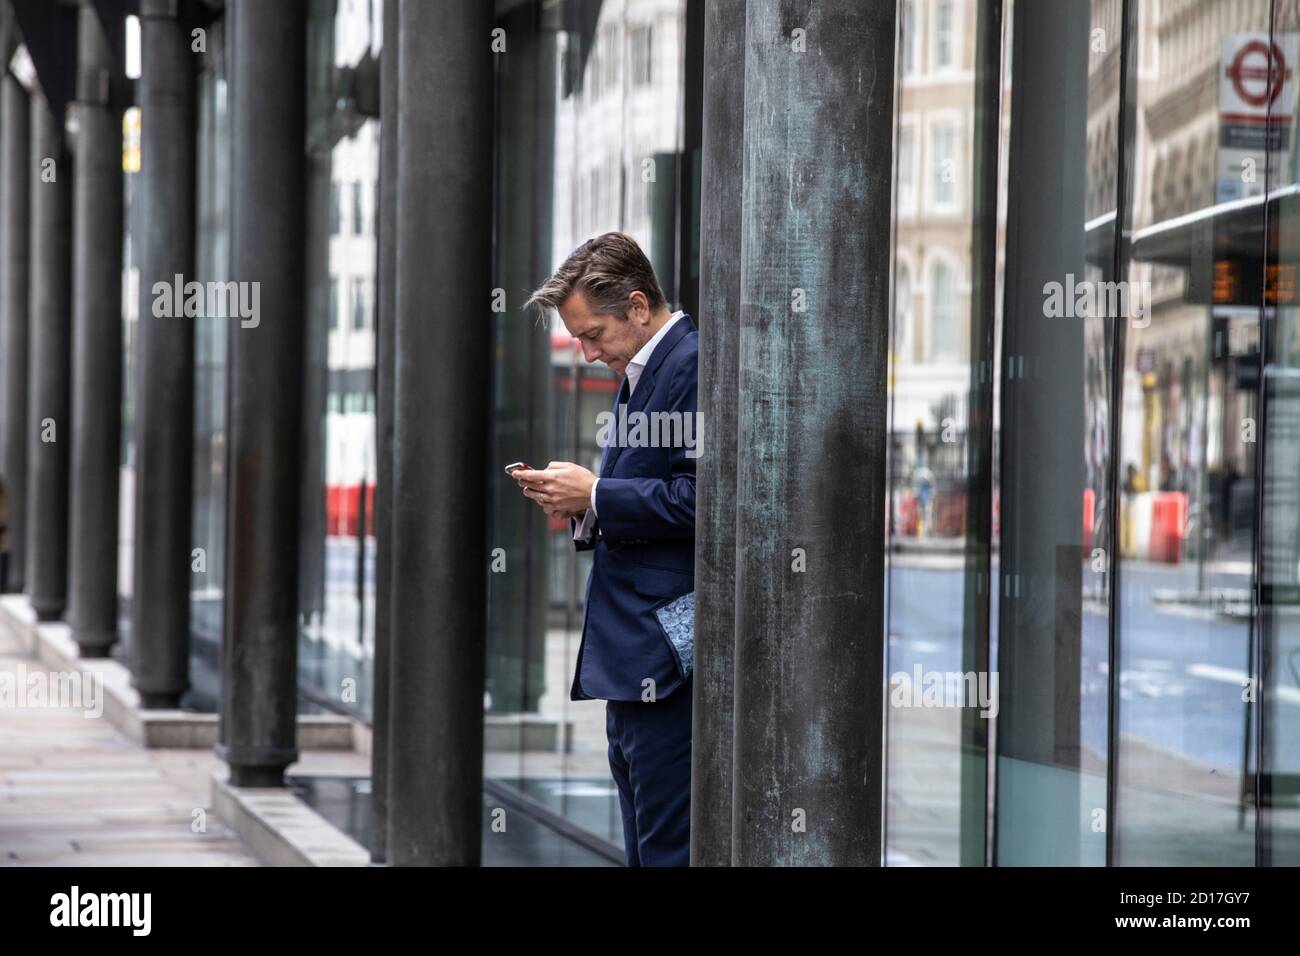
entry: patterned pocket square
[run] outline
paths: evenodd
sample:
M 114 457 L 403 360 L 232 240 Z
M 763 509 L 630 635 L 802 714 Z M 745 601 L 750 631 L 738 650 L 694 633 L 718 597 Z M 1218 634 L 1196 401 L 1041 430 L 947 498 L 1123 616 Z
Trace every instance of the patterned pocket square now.
M 682 669 L 684 679 L 690 676 L 693 664 L 694 616 L 695 604 L 693 590 L 657 609 L 656 614 L 676 654 Z

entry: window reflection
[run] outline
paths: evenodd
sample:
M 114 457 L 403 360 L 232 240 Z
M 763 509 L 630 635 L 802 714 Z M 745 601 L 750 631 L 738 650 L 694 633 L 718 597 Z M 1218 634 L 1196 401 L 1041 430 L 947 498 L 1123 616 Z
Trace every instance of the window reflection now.
M 227 349 L 227 321 L 215 316 L 195 319 L 195 411 L 193 539 L 206 551 L 205 571 L 196 573 L 191 598 L 191 626 L 198 646 L 213 646 L 220 640 L 225 576 L 225 428 Z M 221 145 L 228 143 L 227 87 L 223 71 L 215 58 L 211 67 L 199 77 L 199 103 L 196 263 L 201 281 L 225 280 L 228 274 L 229 238 L 228 216 L 230 181 L 227 150 Z
M 313 6 L 309 22 L 308 158 L 309 162 L 307 369 L 304 407 L 306 439 L 302 466 L 303 494 L 300 540 L 299 611 L 300 618 L 299 675 L 302 694 L 321 706 L 370 718 L 372 704 L 373 615 L 374 611 L 375 343 L 376 198 L 379 154 L 379 122 L 352 99 L 341 99 L 336 91 L 339 71 L 371 69 L 382 43 L 382 4 L 367 0 L 340 0 Z
M 582 241 L 611 229 L 629 233 L 645 249 L 674 308 L 681 302 L 678 243 L 688 194 L 681 170 L 689 168 L 683 146 L 685 3 L 680 0 L 628 0 L 616 3 L 557 5 L 555 20 L 547 19 L 543 5 L 522 4 L 498 20 L 511 38 L 511 56 L 500 61 L 498 74 L 497 285 L 506 290 L 510 309 L 496 317 L 490 549 L 502 548 L 511 573 L 490 575 L 485 774 L 522 792 L 616 847 L 622 847 L 622 823 L 608 762 L 604 702 L 569 700 L 583 618 L 583 600 L 591 556 L 574 552 L 568 521 L 549 522 L 500 472 L 502 464 L 521 459 L 543 466 L 550 460 L 568 460 L 598 470 L 601 450 L 596 441 L 598 418 L 613 402 L 619 380 L 603 364 L 588 365 L 556 316 L 541 320 L 518 312 L 518 303 Z
M 1242 169 L 1266 164 L 1266 109 L 1251 108 L 1240 96 L 1239 86 L 1254 100 L 1257 80 L 1247 79 L 1257 43 L 1266 67 L 1270 4 L 1261 0 L 1233 3 L 1141 4 L 1130 279 L 1150 289 L 1150 315 L 1127 322 L 1122 389 L 1121 583 L 1116 830 L 1116 862 L 1123 864 L 1251 865 L 1254 861 L 1252 714 L 1244 694 L 1253 671 L 1251 586 L 1254 567 L 1257 436 L 1248 433 L 1257 417 L 1261 307 L 1258 284 L 1232 278 L 1261 272 L 1262 206 L 1247 197 L 1262 195 L 1265 181 L 1249 182 Z
M 977 584 L 968 558 L 976 548 L 988 549 L 968 496 L 973 478 L 972 446 L 984 440 L 971 427 L 968 408 L 979 363 L 972 360 L 971 345 L 990 316 L 980 311 L 969 283 L 976 249 L 997 241 L 996 234 L 977 226 L 972 158 L 962 150 L 980 115 L 973 78 L 979 54 L 975 31 L 956 32 L 957 18 L 974 25 L 977 14 L 974 1 L 908 0 L 900 4 L 895 195 L 896 230 L 891 340 L 889 485 L 890 489 L 888 660 L 891 696 L 934 674 L 962 672 L 975 644 L 967 604 Z M 983 798 L 964 798 L 963 740 L 968 736 L 959 707 L 891 706 L 887 717 L 887 864 L 955 864 L 983 856 Z M 917 50 L 929 50 L 931 76 L 917 70 Z

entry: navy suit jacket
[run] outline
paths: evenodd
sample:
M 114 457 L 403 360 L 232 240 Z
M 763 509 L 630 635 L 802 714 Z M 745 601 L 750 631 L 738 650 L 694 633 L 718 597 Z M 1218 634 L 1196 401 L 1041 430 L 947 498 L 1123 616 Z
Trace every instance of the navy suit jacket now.
M 678 412 L 690 417 L 694 447 L 658 447 L 618 446 L 617 419 L 607 442 L 596 492 L 596 523 L 588 543 L 574 542 L 578 550 L 594 549 L 594 559 L 587 586 L 583 630 L 570 699 L 641 700 L 646 679 L 653 680 L 655 699 L 665 698 L 685 682 L 675 651 L 654 611 L 694 589 L 695 475 L 701 437 L 696 429 L 698 335 L 688 314 L 683 316 L 656 345 L 627 404 L 628 434 L 632 432 L 637 412 Z M 623 379 L 614 406 L 627 399 L 627 379 Z

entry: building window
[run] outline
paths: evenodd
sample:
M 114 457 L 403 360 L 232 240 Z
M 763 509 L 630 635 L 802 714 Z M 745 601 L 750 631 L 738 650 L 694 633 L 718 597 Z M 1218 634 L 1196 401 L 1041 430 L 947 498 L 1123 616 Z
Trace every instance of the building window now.
M 601 51 L 599 45 L 595 44 L 587 59 L 586 64 L 587 78 L 583 88 L 588 102 L 596 100 L 599 94 L 600 68 Z M 580 57 L 580 53 L 575 52 L 575 55 Z
M 603 95 L 617 90 L 620 61 L 617 45 L 620 39 L 614 26 L 607 26 L 601 29 L 592 49 L 592 54 L 588 61 L 588 68 L 590 83 L 588 88 L 591 101 L 599 100 Z
M 339 235 L 341 226 L 341 190 L 339 182 L 332 182 L 330 189 L 329 225 L 331 235 Z
M 633 158 L 626 174 L 627 186 L 627 221 L 639 225 L 647 219 L 647 201 L 649 194 L 648 184 L 644 180 L 645 171 L 644 160 Z
M 630 36 L 631 81 L 635 87 L 642 87 L 651 85 L 652 79 L 652 28 L 650 24 L 632 29 Z
M 955 5 L 953 0 L 941 0 L 935 5 L 934 12 L 935 19 L 934 30 L 934 53 L 933 70 L 938 71 L 952 69 L 955 65 L 955 45 L 956 41 L 955 28 Z
M 916 71 L 916 42 L 918 35 L 916 27 L 916 0 L 905 0 L 902 6 L 900 46 L 903 65 L 903 76 L 912 76 Z
M 619 82 L 619 70 L 621 65 L 620 58 L 617 54 L 619 35 L 616 27 L 610 26 L 603 31 L 603 43 L 606 54 L 604 58 L 604 69 L 605 73 L 602 85 L 602 92 L 618 91 Z
M 364 213 L 362 201 L 362 184 L 359 180 L 352 183 L 352 231 L 354 235 L 365 235 Z
M 915 143 L 915 128 L 910 125 L 900 125 L 898 134 L 897 173 L 898 192 L 897 197 L 898 209 L 900 213 L 909 215 L 915 212 L 916 202 L 915 160 L 916 156 Z
M 957 152 L 957 127 L 950 123 L 937 123 L 930 128 L 930 144 L 928 164 L 929 174 L 929 202 L 932 209 L 938 212 L 954 212 L 958 205 L 957 180 L 959 166 Z
M 368 326 L 368 317 L 367 286 L 365 280 L 359 279 L 354 279 L 351 286 L 352 292 L 352 326 L 354 330 L 365 330 Z
M 958 340 L 956 290 L 956 277 L 954 269 L 944 261 L 938 261 L 931 267 L 931 275 L 928 306 L 930 321 L 930 332 L 928 344 L 928 352 L 930 360 L 955 360 L 959 355 Z
M 339 279 L 336 277 L 331 277 L 329 284 L 328 303 L 328 328 L 332 331 L 337 331 L 339 327 Z
M 891 348 L 897 360 L 906 362 L 911 360 L 909 344 L 911 340 L 911 330 L 913 313 L 912 302 L 912 284 L 909 267 L 899 262 L 896 272 L 893 340 Z

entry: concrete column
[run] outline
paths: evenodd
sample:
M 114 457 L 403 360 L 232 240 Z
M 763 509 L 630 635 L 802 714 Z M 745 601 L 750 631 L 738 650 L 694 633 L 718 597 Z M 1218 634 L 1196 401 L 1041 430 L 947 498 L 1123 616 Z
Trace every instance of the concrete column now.
M 280 786 L 285 768 L 296 759 L 297 618 L 301 439 L 304 377 L 306 214 L 304 196 L 305 171 L 306 3 L 301 0 L 238 0 L 228 6 L 232 163 L 231 280 L 257 284 L 261 312 L 250 319 L 231 319 L 229 330 L 227 554 L 219 754 L 229 763 L 231 782 L 237 786 Z
M 492 7 L 477 0 L 450 0 L 441 4 L 405 3 L 401 6 L 398 129 L 399 216 L 397 242 L 397 325 L 394 456 L 388 860 L 397 865 L 476 865 L 480 862 L 486 561 L 485 482 L 490 331 L 491 182 L 493 127 Z
M 836 0 L 793 0 L 784 4 L 748 4 L 746 34 L 737 491 L 735 715 L 732 863 L 738 865 L 879 865 L 881 849 L 885 464 L 895 6 Z
M 392 492 L 393 458 L 393 405 L 396 329 L 396 247 L 398 206 L 397 160 L 397 112 L 399 48 L 399 4 L 391 1 L 383 9 L 383 44 L 380 59 L 380 155 L 377 234 L 376 369 L 376 445 L 375 534 L 376 543 L 371 776 L 372 860 L 382 863 L 387 859 L 390 665 Z
M 30 109 L 32 145 L 31 192 L 30 329 L 28 431 L 28 509 L 26 553 L 26 581 L 31 603 L 39 621 L 57 620 L 65 609 L 67 590 L 69 450 L 71 438 L 69 379 L 72 293 L 71 256 L 73 166 L 65 144 L 64 115 L 55 115 L 43 98 L 35 98 Z
M 146 0 L 141 6 L 141 75 L 138 88 L 141 117 L 140 221 L 142 225 L 135 432 L 136 450 L 132 649 L 133 682 L 147 708 L 175 708 L 188 685 L 193 459 L 194 317 L 177 313 L 174 286 L 195 281 L 196 78 L 188 24 L 175 13 L 178 5 L 167 0 Z
M 4 379 L 0 386 L 0 478 L 5 483 L 7 523 L 4 591 L 21 592 L 24 584 L 27 495 L 27 401 L 30 211 L 31 174 L 29 96 L 14 77 L 6 73 L 0 80 L 0 257 L 3 261 L 0 271 L 0 368 Z
M 735 630 L 736 495 L 736 430 L 741 288 L 741 250 L 744 120 L 745 0 L 719 0 L 706 6 L 704 48 L 710 51 L 705 61 L 700 220 L 699 402 L 708 438 L 696 468 L 696 605 L 691 814 L 691 865 L 730 865 L 731 855 L 733 697 Z
M 74 213 L 73 350 L 71 460 L 71 547 L 69 553 L 70 623 L 82 657 L 105 656 L 117 638 L 118 599 L 117 594 L 122 367 L 121 271 L 122 267 L 123 195 L 121 111 L 112 94 L 113 63 L 104 29 L 90 4 L 80 10 Z

